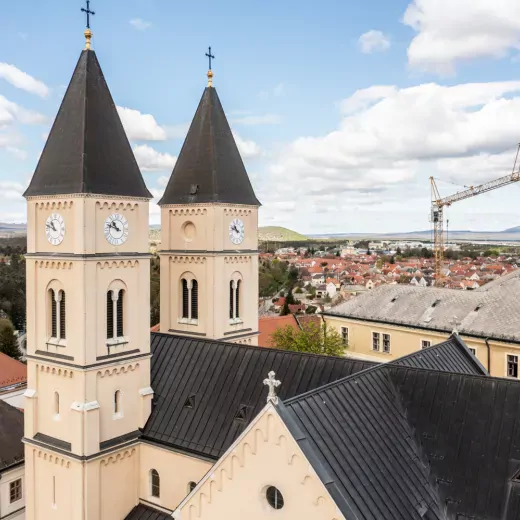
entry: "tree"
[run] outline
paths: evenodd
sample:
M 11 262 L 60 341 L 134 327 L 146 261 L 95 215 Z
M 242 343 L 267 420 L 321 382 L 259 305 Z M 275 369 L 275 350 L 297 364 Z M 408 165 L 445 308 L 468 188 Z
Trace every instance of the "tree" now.
M 286 297 L 286 301 L 289 305 L 293 305 L 296 303 L 295 299 L 293 295 L 292 289 L 289 289 L 289 290 Z
M 396 254 L 399 255 L 403 254 L 402 253 L 402 251 L 400 247 L 398 246 L 396 250 Z
M 333 356 L 342 356 L 347 347 L 343 342 L 342 338 L 336 329 L 328 326 L 326 322 L 310 322 L 303 324 L 301 330 L 289 326 L 277 329 L 271 336 L 272 344 L 277 348 L 285 350 L 310 353 Z
M 19 350 L 16 337 L 14 333 L 14 329 L 10 321 L 3 319 L 5 320 L 0 320 L 0 352 L 1 352 L 19 361 L 22 357 L 22 353 Z
M 280 316 L 285 316 L 291 314 L 288 301 L 287 298 L 286 298 L 283 305 L 281 310 L 280 311 Z

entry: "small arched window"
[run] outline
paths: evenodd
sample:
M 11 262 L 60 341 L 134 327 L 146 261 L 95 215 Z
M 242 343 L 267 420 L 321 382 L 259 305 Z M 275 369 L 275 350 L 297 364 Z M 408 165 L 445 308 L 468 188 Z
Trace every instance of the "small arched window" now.
M 181 284 L 182 282 L 182 318 L 189 318 L 189 295 L 188 284 L 187 280 L 183 278 Z
M 191 493 L 196 486 L 197 485 L 196 482 L 190 481 L 188 484 L 188 494 Z
M 106 303 L 106 319 L 107 339 L 114 339 L 124 337 L 124 312 L 126 292 L 121 288 L 119 291 L 110 290 L 107 292 Z
M 117 337 L 124 337 L 124 308 L 125 292 L 122 288 L 118 293 L 117 306 Z
M 49 294 L 49 303 L 51 311 L 51 331 L 50 336 L 54 338 L 58 337 L 57 336 L 57 305 L 55 291 L 52 289 L 50 289 Z
M 240 316 L 240 293 L 241 279 L 234 279 L 230 281 L 230 303 L 229 301 L 230 307 L 230 320 L 238 319 Z
M 60 307 L 59 305 L 60 311 L 60 315 L 59 320 L 60 324 L 59 328 L 60 332 L 60 339 L 66 339 L 66 306 L 65 293 L 63 290 L 59 292 L 61 297 L 60 300 Z
M 112 297 L 113 291 L 107 291 L 106 307 L 107 329 L 107 339 L 112 339 L 114 336 L 114 305 Z
M 54 415 L 59 415 L 60 413 L 60 399 L 59 394 L 56 390 L 54 393 Z
M 240 294 L 241 280 L 237 280 L 236 285 L 236 289 L 235 308 L 235 317 L 238 318 L 240 317 Z
M 230 283 L 229 303 L 229 318 L 232 319 L 234 318 L 234 293 L 233 280 L 231 280 Z
M 151 495 L 154 497 L 159 498 L 160 496 L 160 477 L 158 472 L 154 469 L 153 468 L 150 472 L 150 479 Z
M 191 319 L 198 319 L 198 284 L 197 280 L 192 280 L 191 299 Z
M 114 395 L 114 413 L 117 414 L 121 413 L 122 412 L 121 401 L 121 391 L 119 390 L 117 390 Z

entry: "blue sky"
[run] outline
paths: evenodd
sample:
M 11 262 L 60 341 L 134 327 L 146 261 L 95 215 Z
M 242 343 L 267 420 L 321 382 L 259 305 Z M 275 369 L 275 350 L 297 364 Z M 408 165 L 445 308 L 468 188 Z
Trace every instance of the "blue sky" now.
M 439 176 L 441 193 L 448 195 L 463 185 L 474 184 L 507 174 L 513 166 L 515 144 L 520 140 L 520 3 L 513 0 L 492 3 L 488 0 L 368 0 L 364 2 L 299 0 L 240 2 L 233 0 L 186 2 L 167 0 L 93 0 L 93 43 L 148 186 L 158 198 L 163 190 L 206 82 L 207 61 L 204 55 L 209 44 L 215 53 L 214 80 L 262 206 L 260 224 L 287 226 L 304 233 L 337 232 L 378 232 L 429 228 L 429 175 Z M 75 0 L 49 0 L 41 3 L 22 0 L 2 5 L 3 30 L 0 34 L 0 221 L 25 221 L 25 205 L 21 195 L 31 176 L 83 45 L 84 16 L 79 10 L 85 4 Z M 520 224 L 516 209 L 520 186 L 515 185 L 460 203 L 449 210 L 450 228 L 498 230 Z M 158 210 L 153 202 L 150 221 L 158 222 Z

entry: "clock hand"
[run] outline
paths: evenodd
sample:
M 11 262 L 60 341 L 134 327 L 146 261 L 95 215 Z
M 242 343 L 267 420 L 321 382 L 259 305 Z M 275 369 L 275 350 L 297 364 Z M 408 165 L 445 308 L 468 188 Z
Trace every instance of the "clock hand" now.
M 234 225 L 233 224 L 233 229 L 236 233 L 240 233 L 239 232 L 238 228 Z
M 51 224 L 53 231 L 56 231 L 56 229 L 54 225 L 54 222 L 52 221 L 51 220 Z

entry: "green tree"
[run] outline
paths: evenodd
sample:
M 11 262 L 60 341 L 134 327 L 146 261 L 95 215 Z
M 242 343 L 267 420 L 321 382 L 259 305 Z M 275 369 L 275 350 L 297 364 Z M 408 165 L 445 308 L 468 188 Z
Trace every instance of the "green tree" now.
M 296 304 L 295 298 L 294 298 L 292 290 L 293 289 L 289 289 L 289 290 L 286 297 L 286 302 L 290 305 L 292 305 Z
M 21 360 L 22 354 L 19 350 L 16 337 L 14 333 L 14 329 L 10 321 L 4 319 L 0 321 L 0 352 L 1 352 L 17 360 Z
M 290 326 L 277 329 L 271 336 L 271 340 L 275 348 L 292 351 L 304 352 L 332 356 L 342 356 L 346 348 L 340 335 L 337 330 L 328 326 L 326 322 L 315 323 L 311 322 L 304 324 L 301 329 L 295 329 Z
M 288 301 L 287 298 L 286 298 L 282 307 L 280 311 L 280 316 L 285 316 L 291 314 Z

